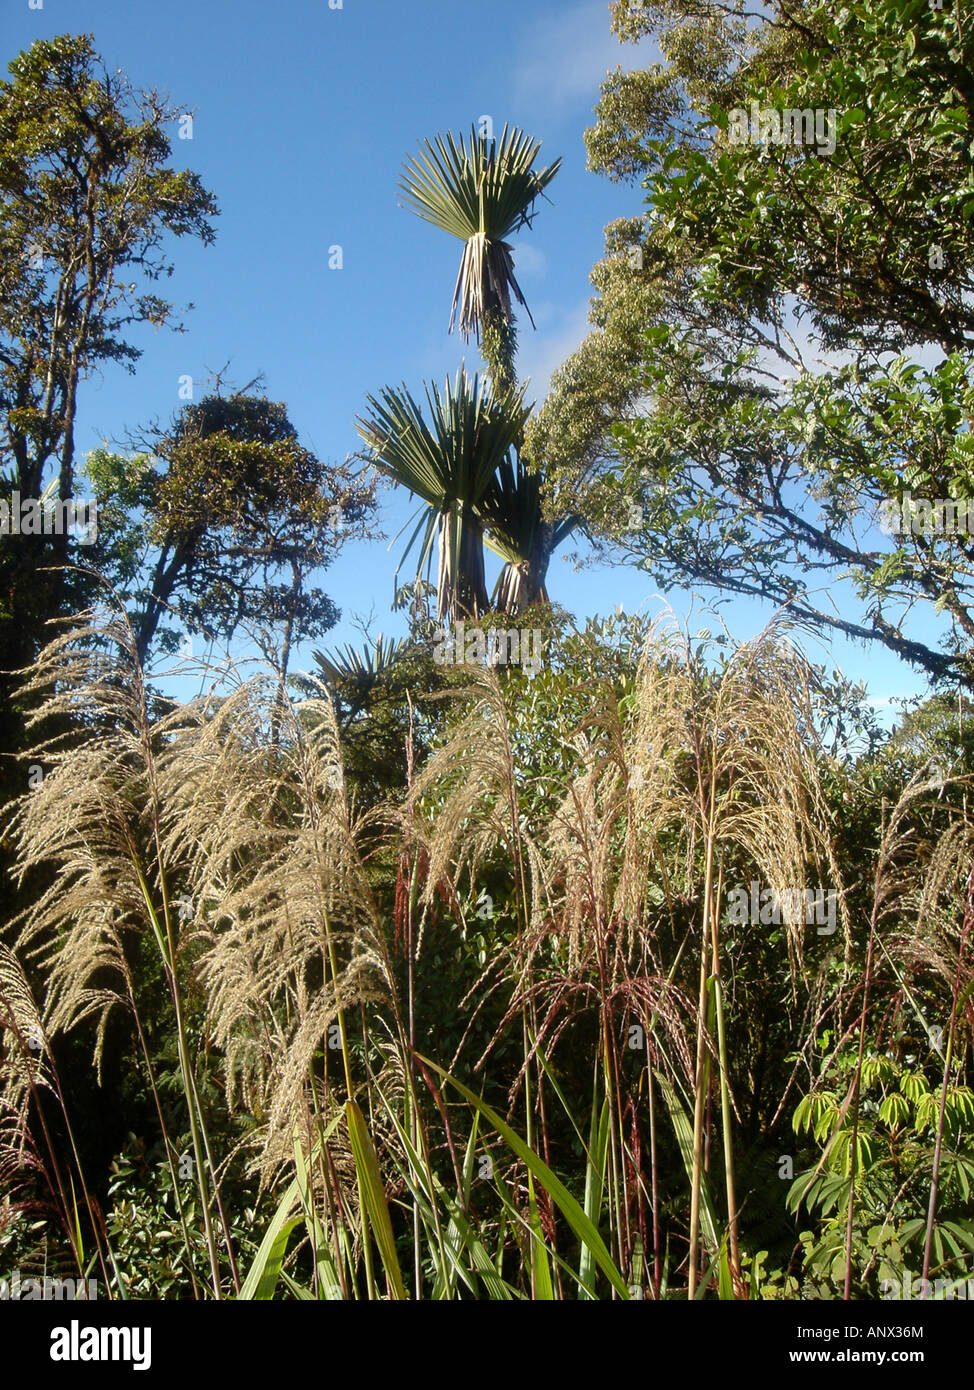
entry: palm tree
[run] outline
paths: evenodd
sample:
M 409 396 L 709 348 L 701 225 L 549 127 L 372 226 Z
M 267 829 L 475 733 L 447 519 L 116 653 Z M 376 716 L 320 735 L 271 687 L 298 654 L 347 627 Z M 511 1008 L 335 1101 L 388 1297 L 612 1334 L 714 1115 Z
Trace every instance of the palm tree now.
M 488 610 L 482 550 L 484 540 L 506 562 L 493 595 L 496 609 L 515 617 L 533 602 L 549 602 L 544 581 L 551 552 L 578 523 L 576 516 L 552 524 L 542 514 L 542 477 L 524 468 L 518 455 L 528 414 L 515 391 L 516 334 L 511 303 L 519 302 L 533 320 L 515 276 L 512 248 L 505 239 L 533 222 L 535 202 L 558 172 L 561 161 L 535 169 L 541 143 L 506 125 L 498 143 L 472 129 L 467 143 L 449 134 L 424 142 L 419 155 L 407 161 L 400 187 L 409 210 L 465 242 L 453 298 L 449 328 L 478 337 L 498 408 L 505 399 L 514 403 L 520 426 L 495 458 L 491 475 L 480 469 L 456 476 L 456 457 L 441 457 L 432 463 L 427 440 L 425 457 L 417 462 L 415 446 L 424 428 L 418 408 L 405 391 L 384 393 L 385 419 L 375 418 L 360 433 L 372 444 L 380 467 L 425 500 L 429 507 L 420 554 L 420 573 L 430 554 L 435 534 L 439 534 L 440 573 L 438 619 L 448 615 L 478 616 Z M 443 453 L 448 431 L 436 428 L 436 447 Z M 425 524 L 421 520 L 407 545 L 407 554 Z M 450 441 L 445 454 L 457 456 L 455 442 Z M 396 457 L 383 452 L 391 439 Z M 427 394 L 436 419 L 440 407 Z
M 496 489 L 496 476 L 522 434 L 529 411 L 523 404 L 523 390 L 489 391 L 476 374 L 470 379 L 462 366 L 453 384 L 448 380 L 443 394 L 434 386 L 425 388 L 431 423 L 427 424 L 422 409 L 404 386 L 384 389 L 378 397 L 367 397 L 371 415 L 357 421 L 358 432 L 371 448 L 373 464 L 426 503 L 426 515 L 421 515 L 407 544 L 403 559 L 421 536 L 418 574 L 430 560 L 434 539 L 438 544 L 438 621 L 480 617 L 489 610 L 484 571 L 482 510 L 486 496 Z
M 502 391 L 513 386 L 516 336 L 513 324 L 512 297 L 523 307 L 534 324 L 515 276 L 512 249 L 506 239 L 534 221 L 534 203 L 557 174 L 561 160 L 537 171 L 533 166 L 542 145 L 518 129 L 505 126 L 499 142 L 481 135 L 472 127 L 468 145 L 449 134 L 424 142 L 419 156 L 407 160 L 400 186 L 407 208 L 465 243 L 454 292 L 449 329 L 452 333 L 459 308 L 459 330 L 467 339 L 474 332 L 482 349 L 495 389 Z
M 502 463 L 493 487 L 486 496 L 481 510 L 487 546 L 505 562 L 493 594 L 495 609 L 515 618 L 532 604 L 550 602 L 544 583 L 552 551 L 579 525 L 580 518 L 574 514 L 555 522 L 545 520 L 542 507 L 543 479 L 539 473 L 528 471 L 516 454 Z
M 367 644 L 364 648 L 358 649 L 347 643 L 335 650 L 326 652 L 314 651 L 314 658 L 325 680 L 332 683 L 341 681 L 369 690 L 375 685 L 401 655 L 407 644 L 404 639 L 387 639 L 380 633 L 374 644 Z

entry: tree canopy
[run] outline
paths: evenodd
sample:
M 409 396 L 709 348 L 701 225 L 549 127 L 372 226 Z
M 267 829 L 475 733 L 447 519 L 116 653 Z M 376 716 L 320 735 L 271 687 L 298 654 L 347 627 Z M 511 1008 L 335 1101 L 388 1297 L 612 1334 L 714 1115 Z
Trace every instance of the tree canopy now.
M 372 489 L 343 465 L 328 464 L 302 445 L 283 403 L 243 391 L 224 395 L 218 390 L 179 411 L 167 430 L 160 432 L 151 453 L 126 458 L 102 449 L 88 459 L 87 472 L 102 499 L 102 551 L 106 576 L 135 601 L 137 646 L 143 661 L 158 633 L 163 647 L 174 648 L 179 636 L 163 620 L 175 618 L 185 631 L 229 641 L 241 625 L 250 631 L 285 632 L 286 645 L 325 634 L 339 617 L 335 603 L 317 587 L 306 587 L 310 574 L 327 568 L 336 550 L 351 537 L 360 534 L 373 505 Z
M 665 587 L 687 584 L 768 599 L 800 620 L 882 643 L 933 676 L 972 680 L 966 649 L 974 632 L 971 529 L 944 520 L 944 504 L 971 498 L 971 289 L 974 285 L 972 39 L 958 13 L 912 0 L 853 0 L 844 6 L 772 4 L 762 15 L 701 0 L 635 5 L 619 0 L 612 22 L 623 39 L 655 34 L 664 59 L 645 71 L 609 75 L 587 140 L 591 167 L 646 189 L 647 213 L 608 228 L 608 257 L 596 270 L 595 331 L 555 377 L 550 397 L 529 431 L 528 454 L 563 484 L 584 490 L 584 514 L 605 542 L 621 545 Z M 848 580 L 852 601 L 838 607 L 828 590 L 840 578 Z M 897 534 L 883 534 L 891 503 L 908 518 Z M 930 618 L 920 630 L 909 619 L 926 604 Z M 944 615 L 943 640 L 930 633 L 935 613 Z

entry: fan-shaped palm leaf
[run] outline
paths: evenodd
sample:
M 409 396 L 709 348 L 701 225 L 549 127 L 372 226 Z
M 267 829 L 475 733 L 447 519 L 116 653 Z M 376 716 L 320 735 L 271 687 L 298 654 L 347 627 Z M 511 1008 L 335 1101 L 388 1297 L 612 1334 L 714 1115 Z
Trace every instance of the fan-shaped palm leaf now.
M 512 294 L 531 316 L 515 277 L 512 250 L 505 239 L 523 227 L 532 225 L 534 203 L 559 171 L 561 159 L 537 171 L 533 167 L 541 145 L 518 129 L 505 126 L 499 143 L 472 130 L 467 145 L 450 133 L 425 142 L 418 157 L 408 159 L 400 185 L 406 207 L 465 243 L 452 303 L 450 325 L 452 332 L 459 311 L 459 331 L 467 338 L 473 331 L 480 341 L 487 318 L 493 313 L 510 323 Z
M 387 639 L 380 633 L 373 647 L 366 646 L 360 650 L 347 643 L 334 651 L 314 653 L 315 660 L 325 679 L 330 682 L 341 680 L 364 686 L 371 686 L 387 670 L 391 667 L 406 645 L 405 639 Z
M 478 616 L 488 608 L 483 567 L 483 525 L 479 512 L 484 498 L 495 482 L 495 475 L 522 433 L 529 411 L 523 404 L 523 390 L 512 390 L 496 395 L 488 391 L 476 374 L 470 379 L 462 367 L 453 383 L 448 380 L 444 392 L 426 387 L 430 421 L 405 386 L 384 389 L 378 398 L 367 396 L 371 417 L 357 420 L 358 432 L 371 447 L 375 466 L 427 503 L 428 515 L 421 517 L 408 542 L 405 554 L 421 538 L 418 573 L 427 565 L 435 538 L 439 544 L 438 591 L 438 620 L 448 616 Z
M 545 578 L 551 554 L 581 521 L 576 514 L 554 522 L 544 520 L 542 504 L 543 480 L 540 474 L 526 470 L 518 458 L 507 458 L 501 466 L 495 480 L 481 507 L 486 543 L 505 563 L 492 596 L 495 608 L 515 617 L 532 603 L 549 601 L 545 585 Z

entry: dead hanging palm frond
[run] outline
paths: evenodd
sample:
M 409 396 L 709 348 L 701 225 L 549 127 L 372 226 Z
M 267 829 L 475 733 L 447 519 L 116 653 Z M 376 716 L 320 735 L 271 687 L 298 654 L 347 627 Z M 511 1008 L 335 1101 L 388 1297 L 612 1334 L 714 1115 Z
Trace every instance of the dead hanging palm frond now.
M 518 129 L 505 126 L 499 142 L 482 136 L 473 127 L 467 144 L 450 134 L 425 141 L 418 156 L 407 160 L 400 186 L 406 206 L 420 217 L 465 242 L 451 309 L 450 332 L 459 317 L 459 331 L 466 337 L 475 332 L 479 341 L 492 315 L 509 324 L 512 318 L 512 296 L 527 310 L 526 302 L 515 277 L 512 250 L 505 239 L 533 221 L 533 205 L 558 173 L 561 160 L 539 170 L 533 167 L 542 146 Z
M 370 416 L 357 421 L 358 432 L 371 448 L 374 466 L 421 499 L 429 510 L 420 518 L 407 545 L 403 560 L 421 536 L 417 573 L 421 575 L 430 560 L 434 541 L 438 542 L 438 617 L 479 617 L 488 609 L 483 560 L 483 525 L 479 510 L 499 468 L 521 435 L 530 409 L 523 404 L 523 389 L 496 393 L 489 391 L 476 374 L 470 379 L 462 367 L 452 384 L 448 379 L 443 394 L 436 387 L 425 389 L 430 421 L 404 385 L 398 389 L 386 388 L 378 398 L 369 396 Z

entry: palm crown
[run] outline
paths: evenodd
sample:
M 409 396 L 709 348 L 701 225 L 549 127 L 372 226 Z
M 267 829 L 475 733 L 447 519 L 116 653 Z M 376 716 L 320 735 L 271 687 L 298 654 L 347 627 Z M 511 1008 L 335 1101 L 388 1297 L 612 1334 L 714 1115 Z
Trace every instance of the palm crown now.
M 476 374 L 471 379 L 462 367 L 452 383 L 448 380 L 442 393 L 434 386 L 425 388 L 430 422 L 405 386 L 384 389 L 378 397 L 367 396 L 371 416 L 357 421 L 358 432 L 371 448 L 374 465 L 427 504 L 406 546 L 406 554 L 421 536 L 419 570 L 427 563 L 435 539 L 439 541 L 438 616 L 441 620 L 450 612 L 477 618 L 488 608 L 484 577 L 483 552 L 484 503 L 495 485 L 495 478 L 521 434 L 530 411 L 523 405 L 523 389 L 494 394 Z
M 467 338 L 472 331 L 480 342 L 492 315 L 509 324 L 512 317 L 512 295 L 531 316 L 514 274 L 513 252 L 506 239 L 533 221 L 533 204 L 558 173 L 561 159 L 542 169 L 533 168 L 541 146 L 522 131 L 505 126 L 499 142 L 485 137 L 472 128 L 468 143 L 455 140 L 452 133 L 424 142 L 419 156 L 408 159 L 400 186 L 407 208 L 465 243 L 451 307 L 450 332 L 454 329 L 459 308 L 459 330 Z

